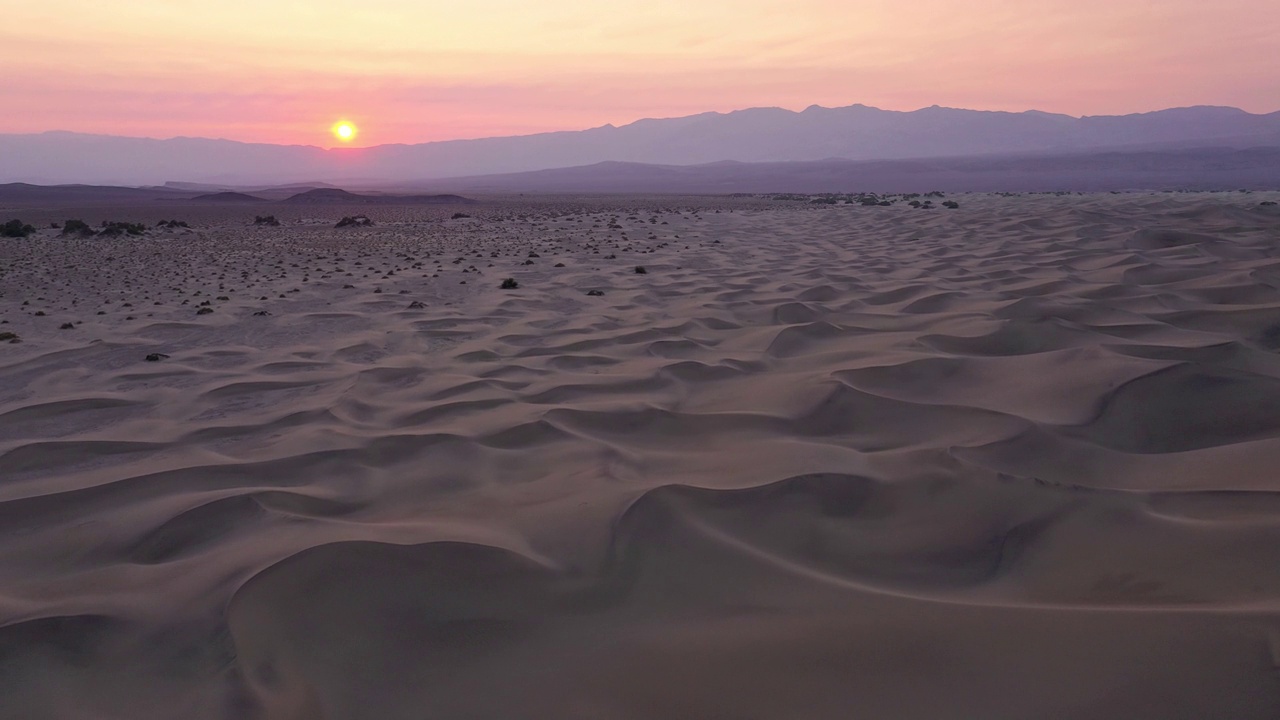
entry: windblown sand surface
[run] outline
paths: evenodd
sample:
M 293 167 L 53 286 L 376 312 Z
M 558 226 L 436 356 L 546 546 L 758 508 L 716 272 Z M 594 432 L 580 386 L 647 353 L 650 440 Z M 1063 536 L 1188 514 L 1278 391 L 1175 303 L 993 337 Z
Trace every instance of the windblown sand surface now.
M 0 718 L 409 720 L 416 719 L 1276 718 L 1280 713 L 1280 220 L 1275 194 L 963 197 L 958 211 L 687 199 L 499 204 L 468 209 L 476 218 L 447 221 L 443 210 L 377 208 L 374 228 L 332 230 L 335 209 L 313 210 L 328 222 L 248 228 L 254 209 L 216 208 L 194 228 L 130 239 L 63 239 L 51 231 L 0 243 L 0 325 L 23 342 L 0 345 Z

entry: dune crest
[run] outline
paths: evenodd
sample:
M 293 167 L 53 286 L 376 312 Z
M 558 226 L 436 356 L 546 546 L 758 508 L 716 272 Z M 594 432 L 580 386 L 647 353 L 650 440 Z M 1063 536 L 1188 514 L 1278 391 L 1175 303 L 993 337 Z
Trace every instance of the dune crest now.
M 184 205 L 191 228 L 108 239 L 65 237 L 50 229 L 1 243 L 0 316 L 19 341 L 0 348 L 0 718 L 334 720 L 614 718 L 1274 718 L 1280 711 L 1280 484 L 1280 245 L 1276 193 L 960 196 L 957 210 L 801 203 L 765 197 L 487 199 L 457 219 L 448 205 L 287 206 L 277 226 L 253 226 L 253 205 Z M 334 229 L 342 213 L 368 213 L 373 226 Z M 23 211 L 39 227 L 69 212 Z M 147 205 L 118 211 L 150 224 Z

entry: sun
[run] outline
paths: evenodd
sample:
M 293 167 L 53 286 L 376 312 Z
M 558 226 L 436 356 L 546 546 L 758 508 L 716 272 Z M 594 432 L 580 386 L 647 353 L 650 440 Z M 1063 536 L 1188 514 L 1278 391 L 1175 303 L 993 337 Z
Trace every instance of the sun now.
M 358 129 L 352 122 L 341 120 L 333 124 L 331 130 L 336 139 L 344 143 L 352 141 L 358 135 Z

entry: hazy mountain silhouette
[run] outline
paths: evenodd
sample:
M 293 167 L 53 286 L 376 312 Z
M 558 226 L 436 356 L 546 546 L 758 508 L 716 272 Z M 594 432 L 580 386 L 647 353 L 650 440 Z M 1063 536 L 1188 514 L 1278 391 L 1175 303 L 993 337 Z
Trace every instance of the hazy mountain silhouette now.
M 970 191 L 1102 191 L 1136 189 L 1280 189 L 1280 146 L 1246 149 L 1214 148 L 1162 151 L 1105 151 L 1084 153 L 861 161 L 839 160 L 768 163 L 721 162 L 691 166 L 658 165 L 609 161 L 586 166 L 421 182 L 411 186 L 418 190 L 501 194 L 533 192 L 550 193 L 687 193 L 694 194 Z
M 224 191 L 215 193 L 199 195 L 190 199 L 195 202 L 222 203 L 239 203 L 268 202 L 267 199 L 239 192 Z
M 346 205 L 357 204 L 449 204 L 470 203 L 475 201 L 452 194 L 420 195 L 364 194 L 358 194 L 335 188 L 316 188 L 299 193 L 280 201 L 289 204 L 342 204 Z
M 1061 153 L 1115 148 L 1164 150 L 1211 145 L 1234 147 L 1280 145 L 1280 112 L 1258 116 L 1233 108 L 1201 106 L 1122 116 L 1075 117 L 1036 111 L 1009 113 L 931 107 L 909 112 L 887 111 L 860 105 L 838 108 L 811 107 L 801 112 L 768 107 L 667 119 L 648 119 L 621 126 L 523 136 L 327 150 L 311 146 L 255 144 L 194 138 L 159 140 L 53 132 L 30 135 L 0 135 L 0 182 L 158 184 L 173 180 L 221 184 L 288 183 L 322 179 L 339 183 L 355 180 L 390 182 L 560 168 L 613 161 L 682 166 L 724 161 L 769 162 L 935 158 L 1017 153 Z

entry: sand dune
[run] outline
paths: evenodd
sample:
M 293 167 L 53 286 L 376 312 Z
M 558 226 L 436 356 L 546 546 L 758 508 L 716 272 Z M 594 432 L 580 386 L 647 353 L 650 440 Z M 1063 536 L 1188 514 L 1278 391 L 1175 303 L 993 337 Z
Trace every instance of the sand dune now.
M 0 345 L 0 718 L 366 719 L 453 718 L 1276 718 L 1280 708 L 1280 503 L 1274 469 L 1280 457 L 1280 218 L 1274 193 L 958 196 L 959 210 L 809 205 L 744 198 L 509 199 L 468 206 L 472 218 L 450 219 L 452 208 L 368 206 L 372 228 L 332 229 L 344 208 L 293 208 L 280 227 L 252 227 L 253 206 L 203 207 L 194 228 L 112 239 L 59 237 L 53 229 L 0 243 L 0 329 L 22 340 Z

